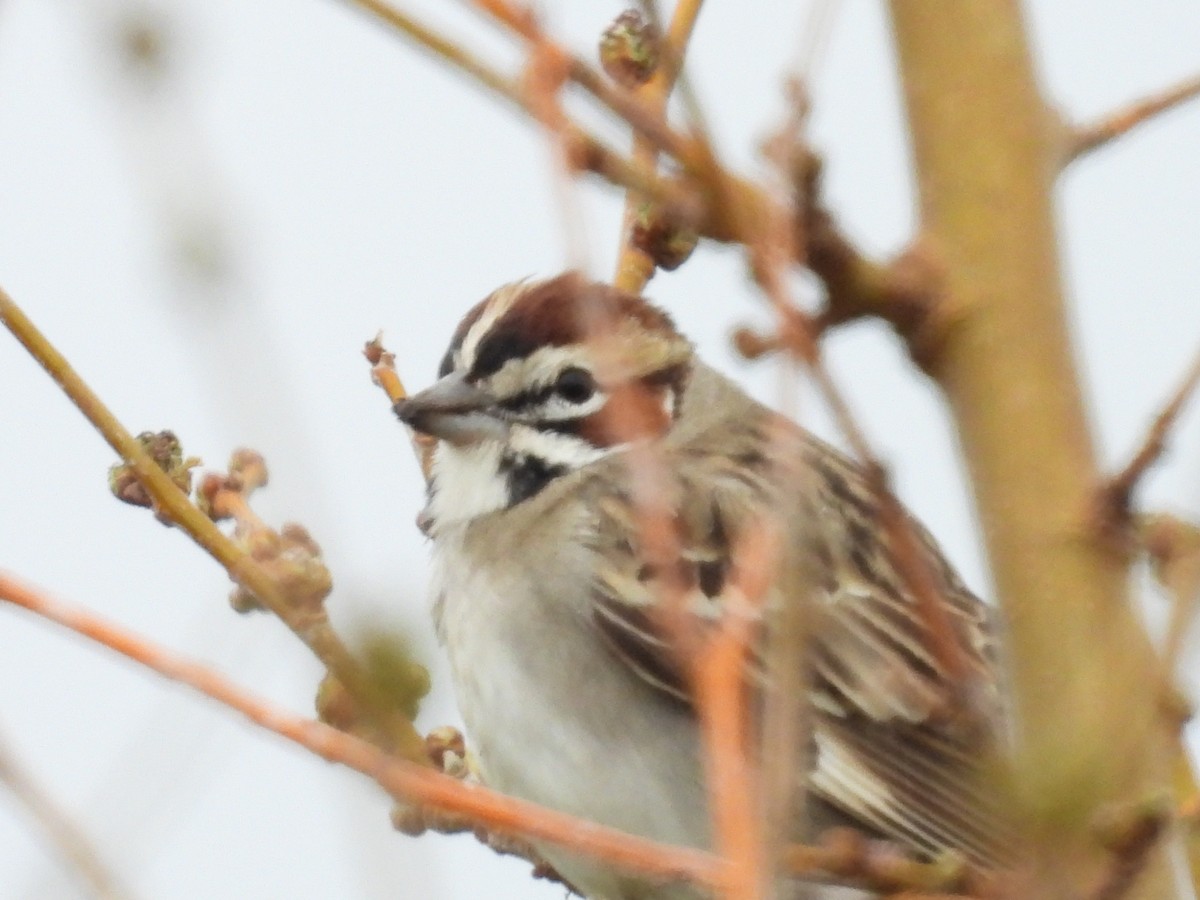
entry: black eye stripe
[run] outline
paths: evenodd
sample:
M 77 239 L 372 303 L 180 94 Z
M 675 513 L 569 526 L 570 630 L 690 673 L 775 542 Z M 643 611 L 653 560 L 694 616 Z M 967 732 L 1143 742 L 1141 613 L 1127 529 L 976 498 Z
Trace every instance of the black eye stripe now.
M 573 436 L 578 436 L 582 429 L 583 422 L 588 417 L 576 417 L 568 419 L 539 421 L 536 425 L 537 430 L 546 433 Z
M 583 369 L 571 368 L 558 377 L 553 385 L 532 389 L 527 389 L 498 401 L 503 409 L 513 412 L 521 412 L 544 406 L 555 397 L 560 397 L 567 402 L 580 405 L 588 402 L 595 395 L 596 387 L 593 377 Z M 566 396 L 573 390 L 563 391 L 563 375 L 573 372 L 582 373 L 583 378 L 568 386 L 574 390 L 577 396 Z M 578 375 L 572 375 L 572 379 L 579 379 Z M 586 394 L 582 388 L 586 387 Z
M 554 394 L 553 386 L 531 390 L 525 390 L 499 401 L 502 408 L 515 412 L 545 404 Z

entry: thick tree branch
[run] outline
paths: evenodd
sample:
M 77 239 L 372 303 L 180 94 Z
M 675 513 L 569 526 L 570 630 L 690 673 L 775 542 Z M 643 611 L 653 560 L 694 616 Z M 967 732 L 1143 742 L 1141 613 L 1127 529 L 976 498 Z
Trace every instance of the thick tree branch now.
M 1200 74 L 1183 81 L 1169 89 L 1131 104 L 1093 123 L 1069 129 L 1063 162 L 1064 167 L 1084 156 L 1105 146 L 1156 117 L 1200 95 Z
M 890 0 L 919 187 L 922 232 L 936 248 L 946 271 L 937 308 L 942 339 L 931 371 L 948 398 L 969 470 L 997 589 L 1007 620 L 1020 743 L 1016 757 L 1016 798 L 1028 821 L 1038 896 L 1067 896 L 1096 881 L 1107 868 L 1107 856 L 1088 830 L 1095 806 L 1166 789 L 1175 738 L 1146 689 L 1157 672 L 1153 650 L 1126 600 L 1126 564 L 1093 538 L 1089 525 L 1099 474 L 1069 339 L 1058 266 L 1052 197 L 1059 150 L 1046 123 L 1018 3 L 947 4 L 938 0 Z M 1172 895 L 1164 865 L 1139 879 L 1138 896 L 1161 898 Z

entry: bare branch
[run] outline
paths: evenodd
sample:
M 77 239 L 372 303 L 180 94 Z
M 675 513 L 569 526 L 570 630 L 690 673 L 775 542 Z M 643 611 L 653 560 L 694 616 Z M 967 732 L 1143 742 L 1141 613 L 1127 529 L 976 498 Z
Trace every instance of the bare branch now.
M 567 76 L 656 147 L 679 162 L 687 179 L 662 178 L 654 169 L 616 152 L 569 119 L 563 125 L 563 138 L 573 167 L 595 173 L 616 185 L 633 190 L 663 207 L 663 211 L 715 241 L 749 243 L 756 235 L 770 202 L 759 186 L 722 168 L 707 140 L 675 132 L 659 113 L 628 91 L 613 85 L 600 73 L 548 37 L 525 7 L 502 0 L 470 0 L 515 34 L 566 61 Z M 452 42 L 379 0 L 349 0 L 502 96 L 533 118 L 539 117 L 534 103 L 518 83 L 504 78 Z
M 975 869 L 960 856 L 949 854 L 932 863 L 917 862 L 888 842 L 872 841 L 854 829 L 839 827 L 825 831 L 817 845 L 792 845 L 785 854 L 785 868 L 793 872 L 818 871 L 839 882 L 850 880 L 867 890 L 899 900 L 966 900 L 1019 896 L 1010 890 L 1007 878 Z
M 717 846 L 729 866 L 724 895 L 728 900 L 758 900 L 764 896 L 768 878 L 764 824 L 758 810 L 759 780 L 750 737 L 743 671 L 755 624 L 759 620 L 770 585 L 770 573 L 776 570 L 781 542 L 778 530 L 764 522 L 740 539 L 733 550 L 731 588 L 735 601 L 726 605 L 714 630 L 705 636 L 702 653 L 692 657 L 692 678 L 705 755 L 710 806 Z
M 594 173 L 618 186 L 637 191 L 656 200 L 686 221 L 701 220 L 698 197 L 677 180 L 660 177 L 653 169 L 615 151 L 586 130 L 569 121 L 564 126 L 564 143 L 569 151 L 572 165 L 577 169 Z M 520 82 L 504 75 L 446 37 L 382 0 L 347 0 L 427 50 L 532 117 L 537 118 L 536 107 Z M 625 110 L 634 116 L 634 120 L 674 146 L 680 141 L 667 138 L 649 116 L 632 106 Z M 594 79 L 603 82 L 602 77 L 595 73 Z
M 864 317 L 877 317 L 890 323 L 907 344 L 915 362 L 928 372 L 936 355 L 939 339 L 935 333 L 936 305 L 940 284 L 940 271 L 931 249 L 919 239 L 888 263 L 871 260 L 847 237 L 823 202 L 821 158 L 799 140 L 784 164 L 789 168 L 797 207 L 794 223 L 794 243 L 798 261 L 807 266 L 822 282 L 826 291 L 826 303 L 815 324 L 822 330 Z
M 1120 821 L 1109 823 L 1108 838 L 1105 843 L 1112 855 L 1109 866 L 1096 887 L 1088 896 L 1088 900 L 1119 900 L 1130 892 L 1139 876 L 1146 867 L 1151 852 L 1166 831 L 1172 819 L 1171 811 L 1158 804 L 1151 805 L 1125 811 Z
M 1107 533 L 1114 534 L 1120 533 L 1129 520 L 1132 494 L 1141 478 L 1165 451 L 1169 432 L 1183 408 L 1200 383 L 1200 353 L 1198 353 L 1179 386 L 1155 419 L 1139 448 L 1127 464 L 1101 488 L 1099 505 L 1101 521 Z
M 1131 104 L 1093 123 L 1076 127 L 1070 130 L 1063 165 L 1064 167 L 1095 150 L 1103 147 L 1157 116 L 1200 95 L 1200 74 L 1183 81 L 1169 89 Z
M 544 841 L 664 880 L 688 879 L 701 883 L 715 883 L 719 876 L 719 861 L 699 850 L 672 847 L 643 839 L 463 782 L 423 766 L 389 756 L 374 745 L 325 724 L 287 713 L 245 692 L 209 668 L 163 650 L 136 635 L 80 609 L 57 603 L 0 571 L 0 598 L 63 626 L 149 668 L 163 677 L 186 685 L 244 715 L 249 720 L 309 750 L 327 761 L 343 764 L 370 777 L 395 798 L 445 812 L 465 815 L 491 832 Z
M 676 80 L 681 73 L 687 46 L 702 5 L 702 0 L 679 0 L 673 13 L 671 22 L 663 39 L 660 54 L 661 62 L 652 80 L 638 92 L 638 96 L 661 115 L 665 117 L 667 102 Z M 646 198 L 631 190 L 627 195 L 623 223 L 624 239 L 615 271 L 614 284 L 620 288 L 638 294 L 653 275 L 656 263 L 648 254 L 634 246 L 630 240 L 630 234 L 639 204 L 644 203 Z M 633 160 L 651 167 L 656 166 L 657 148 L 649 139 L 636 134 L 633 147 Z
M 469 0 L 469 4 L 481 10 L 532 45 L 551 49 L 564 60 L 568 77 L 662 151 L 676 159 L 686 168 L 691 168 L 696 159 L 697 146 L 689 138 L 673 130 L 659 111 L 627 90 L 612 83 L 598 70 L 556 42 L 542 29 L 535 16 L 527 6 L 503 0 Z
M 451 65 L 469 75 L 483 86 L 507 99 L 519 107 L 524 103 L 518 84 L 484 63 L 471 53 L 431 28 L 383 0 L 345 0 L 351 4 L 362 9 Z
M 334 676 L 359 698 L 382 727 L 390 746 L 411 760 L 424 760 L 424 743 L 412 724 L 394 710 L 381 707 L 363 670 L 331 628 L 326 617 L 296 608 L 283 588 L 259 562 L 224 533 L 157 464 L 140 442 L 124 427 L 57 350 L 5 292 L 0 289 L 0 320 L 54 379 L 70 399 L 140 479 L 159 513 L 168 517 L 229 572 L 230 577 L 279 617 L 309 648 Z
M 433 831 L 444 835 L 470 834 L 479 842 L 499 855 L 522 859 L 532 866 L 532 878 L 557 882 L 576 894 L 581 893 L 543 858 L 528 840 L 490 831 L 480 826 L 469 816 L 413 806 L 406 804 L 397 804 L 392 813 L 393 826 L 406 835 L 417 837 L 427 831 Z
M 53 600 L 0 570 L 0 600 L 27 610 L 138 663 L 165 678 L 187 686 L 246 717 L 250 721 L 328 760 L 349 767 L 372 779 L 397 800 L 431 811 L 429 823 L 443 822 L 449 831 L 454 817 L 462 817 L 488 832 L 490 846 L 496 835 L 547 842 L 665 882 L 683 880 L 714 886 L 726 883 L 725 864 L 708 852 L 658 843 L 495 792 L 387 754 L 372 744 L 326 724 L 288 713 L 244 691 L 208 667 L 162 649 L 139 636 L 82 610 Z M 977 897 L 994 896 L 990 878 L 959 861 L 923 863 L 905 857 L 888 845 L 864 841 L 861 835 L 841 829 L 819 846 L 791 845 L 785 857 L 785 869 L 794 876 L 820 881 L 879 889 L 894 893 L 953 890 L 964 887 Z
M 1171 596 L 1171 610 L 1166 633 L 1160 654 L 1163 686 L 1171 698 L 1176 692 L 1174 688 L 1177 664 L 1187 632 L 1194 618 L 1200 599 L 1200 527 L 1166 514 L 1138 516 L 1136 523 L 1138 542 L 1146 550 L 1155 578 Z M 1181 697 L 1176 705 L 1181 714 L 1174 717 L 1182 725 L 1190 715 L 1187 702 Z
M 393 406 L 407 398 L 408 394 L 395 367 L 395 355 L 385 349 L 382 343 L 382 333 L 364 345 L 364 356 L 372 366 L 371 373 L 373 382 L 383 390 Z M 426 483 L 430 482 L 436 438 L 414 430 L 406 425 L 405 428 Z
M 63 812 L 34 779 L 16 760 L 6 744 L 0 741 L 0 779 L 38 823 L 50 842 L 86 885 L 91 895 L 102 900 L 121 900 L 129 896 L 105 863 L 93 844 L 78 826 Z

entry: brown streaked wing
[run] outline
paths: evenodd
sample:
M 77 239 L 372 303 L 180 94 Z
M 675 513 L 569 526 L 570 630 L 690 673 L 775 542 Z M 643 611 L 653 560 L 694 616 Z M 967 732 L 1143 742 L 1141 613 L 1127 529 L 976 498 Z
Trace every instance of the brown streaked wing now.
M 794 548 L 796 557 L 822 569 L 809 581 L 822 586 L 815 603 L 809 677 L 816 740 L 821 744 L 810 779 L 816 793 L 865 828 L 924 854 L 955 848 L 980 863 L 994 862 L 1005 839 L 977 778 L 980 761 L 999 745 L 1003 719 L 988 608 L 963 586 L 926 531 L 914 522 L 916 536 L 947 609 L 954 635 L 983 690 L 969 692 L 976 705 L 965 723 L 951 707 L 962 699 L 959 687 L 940 669 L 913 597 L 900 581 L 875 518 L 875 499 L 858 469 L 835 450 L 791 426 L 792 448 L 815 475 L 816 501 L 783 478 L 763 450 L 763 421 L 719 422 L 668 459 L 684 551 L 681 562 L 694 604 L 709 615 L 720 606 L 731 546 L 748 523 L 785 510 L 817 521 L 792 528 L 793 539 L 819 540 L 817 546 Z M 593 620 L 613 652 L 650 686 L 684 703 L 690 702 L 684 669 L 651 612 L 656 601 L 654 578 L 637 546 L 634 507 L 628 496 L 605 488 L 594 505 L 601 511 L 592 536 L 599 568 L 593 587 Z M 746 677 L 750 684 L 762 674 L 757 652 Z

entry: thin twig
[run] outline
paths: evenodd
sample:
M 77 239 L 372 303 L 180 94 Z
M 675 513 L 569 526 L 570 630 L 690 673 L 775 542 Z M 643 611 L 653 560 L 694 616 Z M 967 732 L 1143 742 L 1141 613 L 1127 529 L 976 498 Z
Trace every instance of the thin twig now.
M 583 895 L 565 877 L 546 861 L 533 845 L 526 839 L 488 830 L 480 826 L 471 816 L 435 810 L 429 807 L 416 807 L 406 803 L 397 803 L 392 812 L 392 823 L 397 830 L 415 838 L 429 831 L 447 835 L 471 834 L 478 842 L 499 855 L 522 859 L 532 866 L 532 878 L 557 882 L 576 894 Z
M 568 77 L 662 151 L 674 158 L 687 170 L 695 160 L 695 147 L 691 140 L 672 129 L 659 111 L 629 91 L 612 83 L 602 73 L 549 37 L 528 7 L 503 0 L 469 0 L 469 4 L 479 9 L 534 46 L 553 49 L 565 62 Z
M 1157 116 L 1183 103 L 1200 95 L 1200 74 L 1183 81 L 1169 89 L 1131 104 L 1091 124 L 1076 127 L 1070 131 L 1064 161 L 1064 166 L 1110 143 Z
M 857 886 L 888 897 L 910 900 L 952 897 L 956 900 L 966 900 L 1018 896 L 1008 889 L 1005 877 L 977 869 L 960 857 L 950 857 L 931 863 L 917 861 L 906 855 L 894 844 L 870 840 L 854 829 L 839 827 L 825 831 L 817 845 L 791 845 L 785 855 L 785 868 L 789 871 L 823 872 L 827 880 L 839 883 L 853 883 Z
M 84 833 L 56 804 L 29 773 L 18 764 L 6 743 L 0 741 L 0 780 L 20 802 L 39 824 L 48 839 L 86 885 L 91 895 L 102 900 L 121 900 L 130 896 L 104 862 L 94 845 Z
M 616 151 L 574 122 L 569 122 L 563 130 L 574 168 L 594 173 L 618 186 L 637 191 L 651 197 L 687 221 L 701 219 L 698 198 L 677 180 L 659 176 L 655 171 Z M 368 13 L 451 66 L 465 73 L 481 85 L 527 114 L 536 118 L 534 106 L 520 82 L 502 74 L 453 41 L 382 0 L 344 0 Z M 643 115 L 637 120 L 648 128 L 655 129 Z M 639 116 L 637 109 L 630 109 L 632 115 Z
M 1167 627 L 1160 654 L 1162 687 L 1167 693 L 1168 708 L 1175 707 L 1177 715 L 1173 717 L 1182 725 L 1190 716 L 1189 704 L 1183 701 L 1173 702 L 1177 691 L 1175 684 L 1178 661 L 1190 626 L 1200 605 L 1200 526 L 1167 515 L 1155 514 L 1137 517 L 1136 525 L 1138 544 L 1145 549 L 1155 578 L 1171 596 L 1171 608 Z
M 692 676 L 707 770 L 707 779 L 716 847 L 729 866 L 724 895 L 728 900 L 759 900 L 767 887 L 767 844 L 758 802 L 761 794 L 749 726 L 744 673 L 747 653 L 779 560 L 780 535 L 766 524 L 750 530 L 738 543 L 731 555 L 734 571 L 729 587 L 729 597 L 715 630 L 704 638 L 703 652 L 692 660 Z
M 702 217 L 685 209 L 665 210 L 686 224 L 693 225 L 706 236 L 718 241 L 750 243 L 758 233 L 760 222 L 770 205 L 770 200 L 758 185 L 737 176 L 720 164 L 694 98 L 683 90 L 691 133 L 683 134 L 671 128 L 663 115 L 631 92 L 612 83 L 596 69 L 551 39 L 542 29 L 528 7 L 503 0 L 468 0 L 471 4 L 481 9 L 522 38 L 544 49 L 551 49 L 566 61 L 568 77 L 655 146 L 661 152 L 677 160 L 683 172 L 703 188 L 706 205 Z M 630 166 L 644 170 L 631 160 Z
M 84 610 L 55 601 L 0 569 L 0 600 L 23 608 L 142 665 L 161 676 L 187 686 L 246 717 L 250 721 L 322 757 L 365 774 L 399 801 L 421 805 L 448 815 L 466 817 L 489 832 L 548 843 L 663 881 L 684 880 L 715 886 L 727 883 L 723 861 L 701 850 L 661 844 L 495 792 L 386 754 L 370 743 L 325 724 L 288 713 L 244 691 L 212 669 L 162 649 L 147 640 Z M 939 890 L 976 877 L 968 866 L 953 868 L 909 860 L 890 854 L 856 853 L 849 857 L 840 847 L 791 845 L 786 856 L 786 870 L 794 876 L 853 886 L 888 885 L 887 890 Z
M 685 172 L 708 189 L 707 197 L 686 180 L 661 176 L 655 170 L 617 152 L 572 121 L 564 131 L 572 163 L 575 169 L 592 172 L 613 184 L 638 193 L 659 205 L 667 215 L 695 227 L 703 235 L 719 242 L 748 241 L 765 206 L 766 198 L 759 187 L 720 168 L 705 141 L 680 135 L 629 92 L 611 86 L 601 74 L 541 34 L 542 41 L 569 60 L 568 75 L 626 123 L 680 163 Z M 530 115 L 536 117 L 529 99 L 516 83 L 500 75 L 448 39 L 379 0 L 347 0 L 370 14 L 473 78 Z M 521 9 L 501 0 L 473 0 L 523 38 L 541 33 Z M 714 173 L 721 175 L 718 186 L 714 187 Z
M 876 458 L 843 397 L 822 361 L 815 323 L 791 301 L 785 275 L 787 264 L 795 257 L 794 232 L 795 211 L 776 203 L 758 241 L 750 249 L 755 262 L 754 275 L 779 317 L 780 343 L 806 364 L 817 387 L 863 471 L 879 504 L 880 520 L 897 573 L 915 597 L 917 615 L 923 626 L 932 654 L 961 700 L 970 697 L 970 686 L 963 681 L 972 669 L 954 627 L 929 561 L 909 520 L 890 488 L 885 467 Z M 789 149 L 804 118 L 794 111 L 783 131 L 775 162 L 781 166 L 794 157 L 795 147 Z M 803 101 L 799 92 L 793 97 L 797 106 Z M 793 197 L 793 204 L 804 201 L 804 197 Z M 969 713 L 969 703 L 960 712 Z
M 385 349 L 382 343 L 382 333 L 364 344 L 364 356 L 371 365 L 371 375 L 373 382 L 383 390 L 392 406 L 407 398 L 408 394 L 395 367 L 395 354 Z M 415 455 L 427 485 L 431 480 L 433 456 L 437 441 L 432 436 L 416 431 L 406 424 L 405 428 Z
M 228 571 L 229 576 L 279 617 L 336 677 L 377 717 L 394 749 L 410 760 L 424 759 L 424 742 L 412 724 L 394 710 L 380 709 L 366 675 L 323 616 L 296 613 L 283 589 L 257 561 L 227 536 L 188 497 L 159 466 L 9 296 L 0 289 L 0 320 L 49 374 L 127 465 L 132 468 L 154 501 L 157 510 L 171 520 Z
M 532 43 L 525 71 L 526 95 L 536 118 L 540 123 L 549 142 L 553 163 L 553 184 L 562 220 L 566 254 L 572 269 L 587 271 L 588 244 L 584 232 L 583 217 L 578 206 L 574 178 L 576 173 L 571 122 L 563 107 L 562 92 L 568 77 L 569 62 L 556 46 L 545 40 Z
M 665 117 L 668 99 L 677 79 L 682 71 L 687 46 L 704 0 L 678 0 L 670 24 L 662 40 L 660 65 L 653 78 L 636 93 L 661 116 Z M 633 245 L 630 240 L 630 232 L 639 205 L 645 202 L 645 198 L 630 190 L 627 194 L 623 219 L 623 238 L 613 282 L 617 287 L 635 294 L 640 293 L 653 274 L 655 263 L 647 254 Z M 652 168 L 657 165 L 658 149 L 645 135 L 637 134 L 634 138 L 632 160 Z
M 173 681 L 185 684 L 245 716 L 251 721 L 307 749 L 330 762 L 341 763 L 370 777 L 397 799 L 463 815 L 489 830 L 554 844 L 590 856 L 601 858 L 612 865 L 666 880 L 687 879 L 703 884 L 717 882 L 721 865 L 712 855 L 693 849 L 673 847 L 650 841 L 470 784 L 412 763 L 388 756 L 372 744 L 320 722 L 289 714 L 243 691 L 211 669 L 162 650 L 142 638 L 86 612 L 52 600 L 0 571 L 0 599 L 21 607 L 103 645 Z
M 449 39 L 383 0 L 343 0 L 369 13 L 454 67 L 468 74 L 483 86 L 504 97 L 517 106 L 521 106 L 523 102 L 519 85 L 480 60 L 474 55 Z
M 832 213 L 824 206 L 822 194 L 822 162 L 808 146 L 799 146 L 789 162 L 798 210 L 794 220 L 796 260 L 809 268 L 825 285 L 825 306 L 815 320 L 819 332 L 869 315 L 888 321 L 905 341 L 912 357 L 926 372 L 932 368 L 941 335 L 932 326 L 937 320 L 935 313 L 941 272 L 934 252 L 918 238 L 897 256 L 886 262 L 873 261 L 861 252 L 839 227 Z
M 1145 473 L 1161 456 L 1165 450 L 1169 431 L 1185 405 L 1200 383 L 1200 354 L 1199 352 L 1178 387 L 1156 418 L 1139 448 L 1123 469 L 1109 479 L 1101 490 L 1100 503 L 1103 524 L 1108 527 L 1119 527 L 1128 522 L 1131 508 L 1132 493 Z

